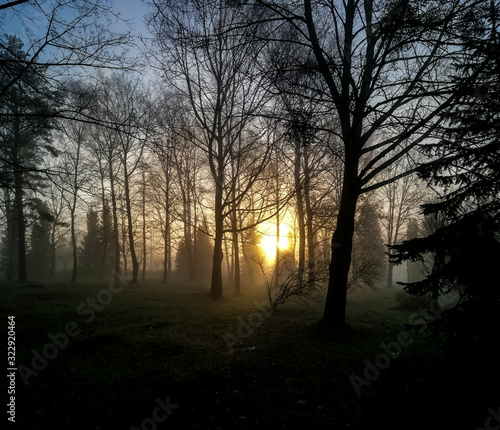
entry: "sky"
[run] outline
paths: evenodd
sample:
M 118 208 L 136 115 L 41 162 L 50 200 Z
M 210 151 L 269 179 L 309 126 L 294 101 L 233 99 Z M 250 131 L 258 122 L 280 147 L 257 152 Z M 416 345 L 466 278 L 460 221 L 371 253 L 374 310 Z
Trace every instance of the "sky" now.
M 38 32 L 42 36 L 46 20 L 37 8 L 29 3 L 8 8 L 0 11 L 0 34 L 16 34 L 26 42 L 28 38 L 20 17 L 23 14 L 25 22 L 30 22 L 30 31 L 36 36 Z M 142 0 L 115 0 L 114 11 L 121 14 L 122 18 L 129 21 L 131 29 L 134 33 L 144 34 L 147 32 L 144 17 L 147 8 Z M 113 29 L 115 31 L 125 31 L 129 29 L 127 25 L 117 20 L 116 24 Z M 38 1 L 47 12 L 51 10 L 50 5 L 54 3 L 54 0 L 46 1 Z M 7 3 L 7 0 L 0 0 L 1 4 Z
M 115 10 L 121 13 L 123 18 L 130 21 L 133 31 L 139 33 L 147 33 L 146 27 L 144 21 L 144 15 L 147 9 L 142 0 L 115 0 Z
M 32 45 L 32 41 L 41 40 L 45 37 L 48 26 L 48 19 L 42 12 L 40 7 L 50 16 L 55 4 L 62 3 L 55 0 L 38 0 L 0 10 L 0 36 L 14 34 L 24 42 L 24 48 L 32 56 L 38 47 Z M 128 51 L 127 57 L 139 57 L 142 52 L 139 36 L 148 36 L 144 16 L 148 8 L 143 0 L 114 0 L 114 12 L 120 15 L 123 20 L 112 18 L 110 31 L 117 33 L 122 33 L 131 31 L 135 38 L 136 43 Z M 54 57 L 60 57 L 53 48 L 45 48 L 39 58 L 40 61 Z M 64 12 L 57 15 L 71 21 L 77 16 L 72 8 L 66 8 Z M 144 78 L 148 80 L 153 79 L 152 73 L 142 71 Z M 8 0 L 0 0 L 0 4 L 4 4 Z

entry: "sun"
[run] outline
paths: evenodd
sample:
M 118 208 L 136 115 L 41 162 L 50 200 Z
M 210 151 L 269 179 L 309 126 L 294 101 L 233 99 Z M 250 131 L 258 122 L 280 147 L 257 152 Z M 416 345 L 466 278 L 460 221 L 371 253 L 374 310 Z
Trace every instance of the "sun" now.
M 266 222 L 260 229 L 262 236 L 260 241 L 259 246 L 264 252 L 267 260 L 271 261 L 275 259 L 276 253 L 276 247 L 278 244 L 278 248 L 282 250 L 289 248 L 289 243 L 288 234 L 290 230 L 289 226 L 285 224 L 280 224 L 280 231 L 279 240 L 277 240 L 277 233 L 276 224 L 268 223 Z

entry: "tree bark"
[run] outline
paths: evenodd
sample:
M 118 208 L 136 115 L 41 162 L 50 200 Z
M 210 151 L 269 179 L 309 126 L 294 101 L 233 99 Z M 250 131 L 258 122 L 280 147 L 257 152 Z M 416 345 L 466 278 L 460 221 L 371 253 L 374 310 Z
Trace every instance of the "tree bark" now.
M 297 215 L 299 230 L 299 251 L 298 274 L 298 283 L 301 284 L 303 280 L 305 267 L 305 245 L 306 239 L 304 213 L 303 192 L 303 187 L 300 172 L 301 174 L 301 145 L 297 142 L 295 146 L 295 157 L 294 174 L 296 193 L 297 211 Z
M 5 201 L 5 212 L 7 220 L 7 244 L 6 249 L 2 251 L 3 256 L 6 260 L 6 265 L 5 267 L 6 273 L 5 277 L 6 281 L 12 281 L 14 272 L 14 257 L 15 253 L 13 251 L 16 247 L 16 223 L 15 208 L 12 203 L 10 189 L 6 188 L 4 189 Z
M 164 249 L 164 257 L 163 274 L 162 283 L 167 283 L 168 279 L 170 264 L 170 213 L 169 209 L 170 205 L 170 187 L 169 176 L 167 172 L 165 172 L 166 185 L 165 192 L 165 226 Z
M 236 295 L 241 295 L 241 289 L 240 266 L 239 250 L 238 231 L 237 218 L 236 211 L 236 207 L 234 207 L 231 215 L 232 215 L 231 221 L 232 227 L 232 245 L 234 257 L 234 286 Z
M 352 154 L 352 149 L 347 145 L 344 173 L 343 186 L 336 228 L 332 238 L 331 246 L 332 250 L 332 257 L 329 269 L 329 279 L 328 288 L 323 319 L 329 325 L 341 326 L 345 324 L 348 277 L 351 262 L 352 244 L 354 229 L 354 224 L 357 201 L 360 191 L 359 186 L 359 182 L 357 174 L 359 157 L 355 154 Z
M 101 193 L 102 209 L 103 233 L 102 253 L 99 272 L 98 278 L 101 280 L 104 278 L 104 272 L 106 264 L 107 259 L 107 255 L 109 243 L 108 230 L 108 226 L 104 224 L 106 203 L 105 191 L 104 180 L 104 171 L 100 157 L 98 157 L 100 177 L 101 183 Z
M 16 169 L 14 174 L 15 194 L 15 200 L 17 224 L 18 242 L 18 281 L 23 282 L 27 281 L 26 249 L 26 236 L 23 204 L 22 173 Z
M 18 281 L 23 282 L 27 281 L 26 248 L 26 229 L 24 217 L 23 198 L 23 172 L 19 166 L 21 146 L 20 123 L 19 117 L 16 117 L 14 125 L 14 143 L 15 147 L 13 152 L 14 176 L 14 195 L 15 209 L 17 221 L 18 245 Z
M 222 298 L 223 294 L 222 281 L 222 268 L 223 254 L 222 250 L 223 232 L 223 177 L 224 179 L 223 170 L 223 164 L 219 159 L 218 168 L 218 175 L 216 180 L 215 209 L 215 227 L 214 250 L 212 273 L 210 295 L 214 298 Z
M 120 256 L 119 233 L 118 222 L 117 207 L 115 185 L 115 178 L 113 170 L 112 159 L 112 154 L 109 154 L 108 158 L 110 181 L 110 186 L 112 206 L 113 225 L 114 233 L 114 244 L 115 248 L 114 259 L 114 277 L 118 276 L 120 272 Z M 125 274 L 126 277 L 126 271 Z
M 72 283 L 76 283 L 77 277 L 77 269 L 78 265 L 77 250 L 76 236 L 75 219 L 75 208 L 76 207 L 72 206 L 71 211 L 71 230 L 72 252 L 72 260 L 73 262 L 71 279 L 70 282 Z
M 58 218 L 56 216 L 56 218 L 53 223 L 50 234 L 50 260 L 49 279 L 53 279 L 55 275 L 56 261 L 56 227 Z
M 126 160 L 125 158 L 123 162 L 124 172 L 124 183 L 125 199 L 127 215 L 127 230 L 129 242 L 130 251 L 132 262 L 132 277 L 130 281 L 131 284 L 136 284 L 137 282 L 139 266 L 135 249 L 134 237 L 133 236 L 132 214 L 130 196 L 129 181 L 129 177 Z
M 76 155 L 74 176 L 73 187 L 73 201 L 71 205 L 71 233 L 73 253 L 73 266 L 72 270 L 71 283 L 76 283 L 77 277 L 78 267 L 77 244 L 76 234 L 75 219 L 76 207 L 78 195 L 78 176 L 79 170 L 80 152 L 82 140 L 82 135 L 81 137 L 80 132 L 77 136 L 77 150 Z
M 304 196 L 307 220 L 307 234 L 308 256 L 308 282 L 312 288 L 316 279 L 315 266 L 315 238 L 313 222 L 313 212 L 310 195 L 310 172 L 308 148 L 306 145 L 304 148 Z
M 142 222 L 143 246 L 143 263 L 141 280 L 145 280 L 147 256 L 146 243 L 146 213 L 145 215 L 146 207 L 146 186 L 144 166 L 142 166 L 142 177 L 143 181 L 142 198 L 142 213 L 143 217 Z

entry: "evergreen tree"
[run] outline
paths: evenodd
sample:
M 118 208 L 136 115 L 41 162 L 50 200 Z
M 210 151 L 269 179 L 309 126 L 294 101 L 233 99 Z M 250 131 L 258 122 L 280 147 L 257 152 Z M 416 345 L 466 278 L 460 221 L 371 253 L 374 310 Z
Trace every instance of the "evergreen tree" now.
M 41 219 L 33 224 L 31 232 L 31 248 L 28 254 L 28 259 L 29 275 L 35 278 L 45 278 L 49 275 L 50 257 L 50 252 L 49 231 L 50 225 L 49 221 L 45 219 Z
M 196 231 L 196 248 L 195 252 L 196 270 L 198 274 L 198 279 L 208 287 L 211 274 L 212 266 L 213 246 L 207 228 L 201 225 Z
M 80 261 L 82 270 L 86 277 L 95 277 L 100 273 L 102 253 L 101 227 L 99 223 L 99 215 L 92 207 L 87 214 L 87 232 L 84 238 L 80 251 Z
M 254 285 L 257 277 L 260 276 L 259 262 L 264 261 L 265 257 L 264 252 L 259 245 L 262 235 L 262 234 L 258 232 L 257 228 L 254 224 L 254 217 L 252 216 L 250 220 L 250 224 L 252 227 L 244 229 L 241 234 L 242 238 L 242 251 L 244 259 L 242 267 L 242 278 L 248 280 L 249 285 Z
M 12 204 L 9 209 L 8 219 L 15 218 L 15 222 L 10 222 L 7 226 L 9 230 L 4 238 L 9 242 L 5 248 L 12 250 L 17 247 L 18 278 L 21 281 L 25 281 L 27 276 L 26 255 L 26 206 L 31 191 L 42 186 L 46 178 L 38 172 L 46 154 L 57 155 L 50 143 L 51 115 L 52 107 L 55 103 L 56 93 L 47 85 L 45 68 L 37 65 L 30 64 L 29 57 L 24 51 L 22 40 L 15 36 L 5 36 L 0 45 L 0 63 L 4 65 L 0 79 L 0 91 L 2 95 L 2 103 L 0 107 L 0 169 L 2 180 L 1 186 L 9 191 Z
M 470 48 L 470 56 L 465 63 L 458 68 L 456 79 L 456 104 L 447 117 L 447 125 L 443 132 L 444 138 L 438 143 L 425 146 L 424 151 L 433 161 L 421 167 L 420 175 L 444 191 L 444 195 L 437 201 L 423 206 L 424 215 L 438 217 L 441 221 L 438 229 L 422 238 L 417 238 L 395 247 L 398 254 L 396 262 L 423 260 L 430 254 L 436 255 L 433 269 L 424 280 L 406 285 L 406 291 L 412 294 L 434 296 L 456 290 L 460 292 L 460 303 L 444 312 L 435 327 L 453 339 L 481 342 L 483 346 L 498 336 L 500 328 L 500 231 L 500 45 L 498 40 L 497 21 L 498 9 L 492 4 L 484 21 L 486 31 L 473 35 L 465 42 Z
M 360 205 L 356 221 L 356 226 L 354 234 L 352 259 L 349 286 L 365 284 L 372 288 L 376 288 L 376 283 L 381 280 L 385 269 L 385 258 L 384 245 L 378 212 L 369 200 L 365 199 Z
M 100 227 L 101 247 L 101 254 L 99 274 L 99 278 L 103 279 L 105 275 L 112 274 L 115 258 L 115 253 L 116 253 L 114 237 L 115 233 L 113 225 L 111 209 L 108 201 L 104 201 Z
M 33 214 L 36 214 L 36 218 L 31 228 L 30 247 L 27 257 L 30 277 L 39 278 L 47 278 L 49 274 L 50 263 L 52 256 L 52 251 L 50 241 L 50 233 L 51 223 L 55 220 L 50 212 L 47 204 L 38 199 L 31 201 L 33 209 Z
M 190 255 L 188 246 L 192 247 L 192 245 L 187 244 L 183 238 L 179 243 L 175 259 L 175 265 L 177 276 L 178 278 L 186 281 L 192 278 L 191 270 L 191 266 L 189 260 L 189 255 Z
M 2 191 L 4 196 L 2 210 L 5 221 L 3 233 L 0 246 L 0 271 L 5 279 L 8 281 L 13 281 L 14 273 L 18 273 L 18 254 L 14 252 L 17 248 L 17 222 L 14 205 L 12 190 L 8 188 L 4 188 Z M 6 181 L 3 183 L 9 183 L 10 179 L 5 178 L 10 174 L 3 174 L 4 169 L 0 165 L 0 181 Z

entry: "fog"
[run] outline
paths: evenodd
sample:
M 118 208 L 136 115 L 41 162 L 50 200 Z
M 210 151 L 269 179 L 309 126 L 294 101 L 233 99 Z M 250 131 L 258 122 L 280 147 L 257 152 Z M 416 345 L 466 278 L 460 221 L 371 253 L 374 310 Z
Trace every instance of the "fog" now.
M 7 323 L 7 420 L 24 429 L 198 429 L 313 428 L 324 429 L 490 428 L 500 422 L 496 350 L 490 345 L 500 332 L 498 125 L 500 86 L 497 16 L 500 9 L 497 1 L 239 1 L 234 0 L 74 1 L 20 1 L 0 3 L 0 307 Z

